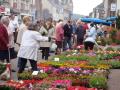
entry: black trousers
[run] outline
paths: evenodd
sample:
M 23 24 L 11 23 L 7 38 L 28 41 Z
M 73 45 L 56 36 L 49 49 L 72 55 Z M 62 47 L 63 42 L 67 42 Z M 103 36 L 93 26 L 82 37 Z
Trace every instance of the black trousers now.
M 85 39 L 81 38 L 77 38 L 77 45 L 83 45 L 83 40 Z
M 94 46 L 94 43 L 89 41 L 85 42 L 84 41 L 85 50 L 93 50 Z
M 22 73 L 23 72 L 27 62 L 27 59 L 23 58 L 21 58 L 19 57 L 20 62 L 19 65 L 20 63 L 18 73 Z M 37 61 L 33 60 L 31 60 L 29 59 L 31 66 L 33 71 L 37 71 Z
M 41 47 L 42 51 L 42 59 L 48 60 L 50 49 L 49 47 Z

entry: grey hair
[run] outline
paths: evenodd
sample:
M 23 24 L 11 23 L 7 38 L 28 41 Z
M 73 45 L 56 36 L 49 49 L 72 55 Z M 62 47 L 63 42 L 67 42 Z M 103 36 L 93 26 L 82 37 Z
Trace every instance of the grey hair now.
M 5 23 L 9 21 L 9 17 L 7 16 L 3 16 L 1 19 L 1 23 L 5 24 Z

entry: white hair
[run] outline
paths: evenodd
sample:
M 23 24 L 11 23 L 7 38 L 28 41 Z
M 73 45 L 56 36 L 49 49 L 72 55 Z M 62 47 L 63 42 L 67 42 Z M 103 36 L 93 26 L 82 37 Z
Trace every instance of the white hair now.
M 1 23 L 5 24 L 5 23 L 9 22 L 9 17 L 7 16 L 3 16 L 1 19 Z

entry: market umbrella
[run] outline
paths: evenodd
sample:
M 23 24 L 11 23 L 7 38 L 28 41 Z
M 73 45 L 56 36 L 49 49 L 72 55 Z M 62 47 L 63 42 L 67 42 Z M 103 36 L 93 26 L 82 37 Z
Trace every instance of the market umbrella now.
M 113 22 L 108 22 L 105 20 L 100 19 L 96 18 L 81 18 L 81 21 L 84 22 L 91 23 L 92 22 L 96 24 L 101 24 L 110 26 L 112 23 Z

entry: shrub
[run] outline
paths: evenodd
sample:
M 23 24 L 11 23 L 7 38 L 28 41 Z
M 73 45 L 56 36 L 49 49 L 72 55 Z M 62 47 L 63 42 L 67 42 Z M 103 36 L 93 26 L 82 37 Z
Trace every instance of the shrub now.
M 107 81 L 105 77 L 99 76 L 92 76 L 89 82 L 90 87 L 92 87 L 100 89 L 106 89 L 107 87 Z

